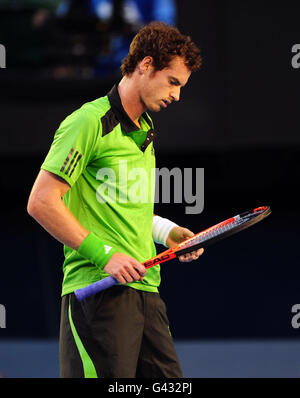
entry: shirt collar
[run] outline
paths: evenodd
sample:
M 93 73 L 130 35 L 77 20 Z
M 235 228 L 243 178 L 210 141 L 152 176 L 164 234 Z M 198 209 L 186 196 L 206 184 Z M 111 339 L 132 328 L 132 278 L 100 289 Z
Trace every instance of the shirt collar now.
M 107 95 L 113 111 L 120 123 L 125 133 L 128 134 L 134 131 L 140 130 L 140 129 L 130 118 L 124 109 L 118 92 L 118 84 L 115 84 Z M 149 126 L 153 131 L 153 126 L 146 112 L 142 114 L 142 116 L 146 121 L 149 125 Z

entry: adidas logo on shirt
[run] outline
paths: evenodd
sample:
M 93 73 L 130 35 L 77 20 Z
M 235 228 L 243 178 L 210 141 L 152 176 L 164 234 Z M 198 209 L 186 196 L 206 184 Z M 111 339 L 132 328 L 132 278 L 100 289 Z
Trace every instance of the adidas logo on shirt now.
M 106 254 L 113 248 L 107 245 L 104 245 L 105 253 Z

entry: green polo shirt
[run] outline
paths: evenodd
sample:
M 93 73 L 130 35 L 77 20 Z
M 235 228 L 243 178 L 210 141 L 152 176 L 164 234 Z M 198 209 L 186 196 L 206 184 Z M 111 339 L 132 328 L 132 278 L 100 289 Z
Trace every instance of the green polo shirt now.
M 83 227 L 99 236 L 106 244 L 115 248 L 118 252 L 126 254 L 142 262 L 156 255 L 156 250 L 152 237 L 155 179 L 155 158 L 153 144 L 155 134 L 149 114 L 144 113 L 139 120 L 141 129 L 137 127 L 124 111 L 116 84 L 107 95 L 85 104 L 66 118 L 60 125 L 55 134 L 53 142 L 41 168 L 57 175 L 65 180 L 71 187 L 63 198 L 64 202 Z M 101 279 L 109 275 L 79 255 L 77 251 L 64 245 L 65 260 L 63 266 L 64 277 L 61 295 L 67 294 Z M 160 265 L 147 269 L 143 282 L 137 281 L 127 285 L 138 289 L 157 293 L 160 282 Z

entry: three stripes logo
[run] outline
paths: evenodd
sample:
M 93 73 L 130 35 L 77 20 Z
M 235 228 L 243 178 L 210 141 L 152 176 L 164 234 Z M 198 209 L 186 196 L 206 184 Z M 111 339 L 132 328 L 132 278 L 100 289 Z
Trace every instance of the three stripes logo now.
M 82 154 L 78 151 L 73 148 L 72 148 L 69 153 L 65 160 L 63 165 L 60 171 L 63 172 L 65 169 L 65 174 L 71 177 L 74 171 L 77 166 L 79 161 L 82 157 Z M 75 154 L 74 152 L 75 150 Z

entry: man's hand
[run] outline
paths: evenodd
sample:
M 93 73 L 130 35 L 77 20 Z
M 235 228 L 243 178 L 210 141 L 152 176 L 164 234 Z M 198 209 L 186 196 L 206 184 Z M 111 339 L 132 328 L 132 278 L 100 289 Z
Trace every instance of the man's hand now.
M 146 273 L 146 269 L 143 265 L 133 258 L 124 254 L 120 253 L 114 253 L 110 259 L 104 267 L 104 271 L 109 274 L 116 279 L 123 285 L 138 280 L 143 281 L 143 277 L 144 277 Z
M 183 241 L 188 238 L 194 236 L 193 232 L 186 228 L 180 227 L 175 227 L 171 229 L 171 230 L 166 241 L 167 247 L 171 248 L 176 246 Z M 189 262 L 193 260 L 195 260 L 199 258 L 199 256 L 203 254 L 204 250 L 203 248 L 197 250 L 190 253 L 185 254 L 179 257 L 180 262 Z

